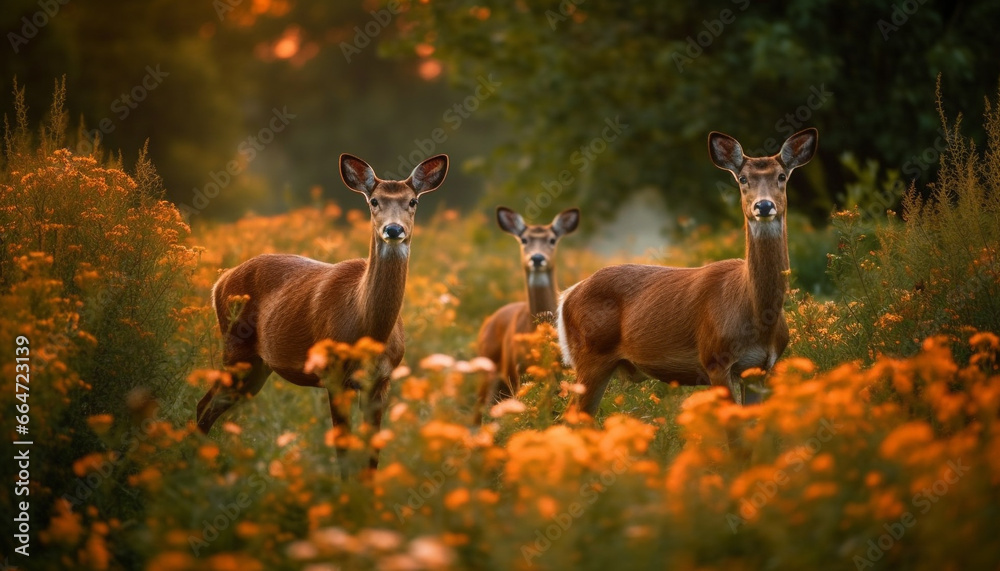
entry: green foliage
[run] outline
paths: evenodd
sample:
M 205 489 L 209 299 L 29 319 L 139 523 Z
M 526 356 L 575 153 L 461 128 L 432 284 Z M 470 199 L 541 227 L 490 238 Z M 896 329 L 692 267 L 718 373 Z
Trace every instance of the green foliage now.
M 219 335 L 208 293 L 219 272 L 261 252 L 283 251 L 335 262 L 367 253 L 370 225 L 360 197 L 347 212 L 330 202 L 272 217 L 246 217 L 233 224 L 199 223 L 190 238 L 175 209 L 161 200 L 157 172 L 142 158 L 133 174 L 62 149 L 61 84 L 39 141 L 29 132 L 23 93 L 18 90 L 0 174 L 0 311 L 0 346 L 11 348 L 18 334 L 32 339 L 32 519 L 39 549 L 29 562 L 43 568 L 187 570 L 222 569 L 590 569 L 705 568 L 821 569 L 873 564 L 905 569 L 996 568 L 1000 430 L 1000 337 L 971 329 L 997 329 L 1000 168 L 1000 110 L 987 104 L 987 147 L 981 152 L 944 120 L 948 143 L 937 181 L 924 196 L 911 187 L 901 217 L 884 222 L 861 209 L 880 210 L 882 192 L 898 188 L 891 172 L 881 178 L 874 164 L 857 169 L 859 184 L 846 192 L 863 207 L 835 215 L 841 246 L 831 263 L 842 300 L 818 303 L 803 294 L 790 303 L 791 349 L 770 374 L 771 397 L 757 407 L 739 407 L 723 392 L 649 383 L 612 383 L 595 424 L 568 407 L 580 388 L 558 359 L 551 326 L 523 339 L 533 353 L 518 399 L 498 404 L 483 426 L 470 426 L 471 406 L 488 371 L 470 356 L 477 327 L 489 312 L 524 295 L 515 243 L 484 216 L 442 208 L 418 214 L 404 313 L 408 341 L 404 368 L 396 369 L 382 431 L 356 430 L 359 445 L 381 448 L 381 468 L 369 478 L 341 479 L 325 391 L 305 389 L 273 377 L 257 397 L 230 412 L 206 437 L 192 423 L 196 398 L 220 378 Z M 663 255 L 663 261 L 688 266 L 741 254 L 744 240 L 736 227 L 714 233 L 696 225 Z M 567 284 L 617 260 L 593 255 L 568 236 L 559 253 L 560 283 Z M 790 216 L 790 238 L 803 240 L 801 268 L 816 262 L 828 236 Z M 0 408 L 12 409 L 14 368 L 4 360 Z M 753 451 L 745 461 L 726 447 L 729 431 Z M 0 495 L 5 513 L 13 512 L 10 495 Z
M 690 212 L 705 220 L 717 217 L 719 203 L 706 189 L 714 169 L 705 156 L 705 135 L 715 129 L 735 135 L 752 156 L 776 153 L 783 139 L 804 126 L 818 127 L 822 137 L 815 163 L 792 179 L 789 203 L 817 222 L 824 221 L 849 173 L 840 168 L 838 158 L 846 149 L 902 170 L 904 175 L 928 180 L 917 156 L 934 139 L 936 123 L 925 98 L 936 74 L 944 73 L 947 90 L 963 109 L 975 104 L 992 89 L 992 75 L 979 73 L 997 50 L 997 38 L 981 23 L 998 18 L 997 4 L 947 5 L 919 2 L 913 14 L 901 12 L 901 2 L 871 1 L 854 3 L 846 13 L 842 2 L 803 0 L 785 3 L 739 1 L 704 4 L 658 1 L 512 3 L 499 1 L 457 0 L 416 4 L 407 19 L 413 24 L 402 45 L 431 42 L 461 85 L 473 85 L 478 77 L 491 74 L 504 85 L 485 105 L 500 109 L 513 128 L 510 137 L 487 164 L 508 198 L 541 191 L 541 182 L 552 180 L 565 168 L 574 174 L 573 197 L 588 212 L 608 216 L 633 190 L 650 186 L 663 193 L 671 210 Z M 619 118 L 629 127 L 591 161 L 579 161 L 580 151 L 601 137 L 607 119 Z
M 4 318 L 0 323 L 0 339 L 9 348 L 18 334 L 29 338 L 31 351 L 30 436 L 38 444 L 32 451 L 32 499 L 37 529 L 45 522 L 54 499 L 66 495 L 79 504 L 98 487 L 105 490 L 123 485 L 130 466 L 116 461 L 132 439 L 125 439 L 150 412 L 154 398 L 168 396 L 189 367 L 188 355 L 174 344 L 174 337 L 185 321 L 181 300 L 182 288 L 197 259 L 183 243 L 189 230 L 173 206 L 162 200 L 163 189 L 144 149 L 131 177 L 116 162 L 100 163 L 90 156 L 80 156 L 61 148 L 66 138 L 65 87 L 58 83 L 47 121 L 36 139 L 29 130 L 23 90 L 15 89 L 14 123 L 7 123 L 0 177 L 0 287 Z M 73 462 L 90 454 L 101 459 L 100 479 L 84 481 Z M 110 513 L 132 515 L 137 506 L 128 498 L 103 497 L 98 503 Z M 106 418 L 101 424 L 124 438 L 109 446 L 97 439 L 87 420 Z M 13 364 L 4 367 L 4 391 L 0 401 L 5 410 L 14 409 Z M 2 423 L 6 433 L 13 434 L 14 415 L 4 414 Z M 13 480 L 14 463 L 4 463 L 5 480 Z M 11 512 L 11 497 L 4 494 L 4 509 Z
M 27 104 L 34 109 L 43 109 L 52 78 L 64 76 L 73 97 L 66 108 L 74 131 L 80 126 L 80 135 L 66 142 L 78 154 L 89 154 L 96 136 L 103 152 L 121 153 L 131 165 L 147 139 L 151 139 L 148 154 L 162 175 L 168 200 L 198 208 L 198 217 L 233 219 L 247 212 L 274 213 L 307 204 L 312 188 L 333 192 L 342 187 L 335 159 L 342 151 L 364 156 L 380 174 L 398 170 L 400 154 L 422 153 L 416 141 L 432 145 L 431 153 L 449 152 L 456 166 L 448 178 L 466 190 L 448 195 L 451 204 L 471 205 L 481 193 L 481 179 L 466 175 L 458 165 L 491 145 L 494 133 L 485 113 L 474 112 L 458 126 L 443 115 L 469 95 L 435 79 L 423 80 L 417 73 L 417 59 L 412 53 L 391 60 L 380 57 L 378 45 L 400 21 L 394 13 L 380 24 L 374 37 L 360 31 L 373 20 L 372 10 L 390 14 L 384 6 L 341 2 L 221 0 L 180 4 L 165 0 L 123 4 L 112 0 L 57 2 L 59 13 L 47 18 L 38 0 L 13 0 L 0 5 L 0 23 L 9 55 L 0 60 L 0 108 L 10 108 L 11 77 L 28 86 Z M 18 35 L 36 13 L 49 22 L 12 53 L 8 34 Z M 266 134 L 275 108 L 296 116 L 279 132 Z M 297 50 L 292 57 L 277 57 L 274 49 L 283 39 Z M 448 139 L 439 145 L 429 139 L 434 129 L 443 129 Z M 346 59 L 343 46 L 356 45 L 359 52 Z M 148 69 L 160 71 L 147 80 Z
M 914 186 L 906 192 L 903 204 L 902 220 L 890 210 L 888 220 L 878 218 L 881 209 L 900 185 L 893 172 L 888 174 L 879 193 L 849 189 L 855 196 L 875 196 L 867 204 L 859 197 L 860 206 L 834 215 L 833 226 L 839 236 L 838 254 L 831 256 L 832 271 L 842 301 L 837 310 L 801 303 L 792 317 L 800 336 L 791 350 L 828 366 L 853 358 L 871 362 L 878 354 L 905 355 L 915 353 L 926 336 L 942 333 L 959 339 L 967 328 L 985 331 L 1000 331 L 1000 223 L 1000 180 L 996 158 L 1000 157 L 1000 118 L 994 105 L 987 99 L 984 122 L 987 139 L 983 152 L 961 133 L 961 116 L 950 125 L 940 102 L 938 107 L 948 146 L 942 154 L 937 180 L 923 193 Z M 874 189 L 874 167 L 869 167 L 862 183 Z

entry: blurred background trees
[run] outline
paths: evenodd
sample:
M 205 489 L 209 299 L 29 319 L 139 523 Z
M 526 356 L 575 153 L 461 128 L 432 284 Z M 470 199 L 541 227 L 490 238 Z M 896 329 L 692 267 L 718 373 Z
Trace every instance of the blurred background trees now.
M 39 116 L 47 106 L 53 80 L 66 75 L 70 114 L 86 128 L 75 150 L 87 151 L 98 132 L 104 148 L 132 161 L 146 138 L 171 200 L 188 205 L 222 185 L 198 212 L 212 218 L 281 211 L 324 195 L 342 198 L 335 157 L 345 150 L 367 158 L 379 172 L 405 177 L 411 165 L 432 153 L 447 152 L 454 158 L 451 191 L 440 200 L 465 208 L 503 202 L 544 219 L 571 203 L 584 207 L 589 222 L 611 215 L 631 196 L 659 196 L 673 219 L 682 214 L 703 222 L 735 217 L 725 201 L 736 197 L 730 181 L 707 161 L 704 141 L 709 130 L 722 130 L 739 138 L 751 153 L 774 153 L 784 138 L 805 125 L 821 129 L 820 159 L 793 179 L 790 204 L 818 224 L 848 200 L 844 189 L 857 179 L 858 165 L 870 160 L 898 172 L 901 181 L 929 180 L 937 165 L 938 125 L 933 98 L 937 74 L 950 110 L 980 113 L 984 97 L 994 92 L 1000 71 L 997 37 L 986 23 L 1000 21 L 1000 4 L 988 2 L 923 3 L 919 0 L 852 2 L 798 0 L 780 4 L 735 0 L 710 4 L 643 1 L 554 0 L 540 3 L 475 0 L 332 3 L 286 0 L 217 0 L 189 4 L 156 0 L 140 3 L 13 0 L 0 8 L 0 29 L 5 30 L 9 53 L 0 62 L 0 103 L 9 110 L 13 77 L 26 87 L 29 105 Z M 276 109 L 295 116 L 281 132 L 265 133 Z M 146 77 L 159 68 L 159 83 Z

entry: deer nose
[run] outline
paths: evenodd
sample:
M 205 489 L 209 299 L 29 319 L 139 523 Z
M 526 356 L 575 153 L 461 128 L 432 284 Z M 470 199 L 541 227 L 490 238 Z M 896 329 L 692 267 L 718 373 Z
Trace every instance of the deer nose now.
M 755 216 L 759 218 L 766 218 L 775 216 L 777 212 L 775 204 L 769 200 L 762 200 L 755 203 L 753 210 Z
M 533 267 L 540 268 L 544 267 L 546 263 L 546 259 L 543 255 L 539 254 L 533 254 L 530 258 Z
M 405 238 L 405 229 L 401 225 L 397 224 L 389 224 L 384 228 L 383 233 L 383 237 L 388 240 L 397 240 Z

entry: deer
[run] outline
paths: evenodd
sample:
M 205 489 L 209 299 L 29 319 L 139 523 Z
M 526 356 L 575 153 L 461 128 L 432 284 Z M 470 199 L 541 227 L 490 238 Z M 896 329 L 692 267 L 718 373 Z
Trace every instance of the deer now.
M 731 173 L 739 185 L 746 240 L 746 258 L 718 261 L 694 268 L 631 264 L 606 267 L 567 289 L 560 297 L 557 312 L 557 327 L 564 363 L 576 369 L 577 381 L 586 389 L 577 402 L 579 410 L 594 418 L 611 377 L 617 370 L 625 380 L 639 382 L 648 378 L 685 385 L 710 385 L 727 388 L 734 401 L 743 372 L 755 367 L 768 372 L 786 348 L 789 336 L 783 312 L 789 266 L 787 240 L 786 183 L 793 170 L 809 162 L 817 148 L 818 132 L 811 127 L 789 136 L 775 156 L 746 157 L 739 142 L 729 135 L 713 131 L 708 138 L 709 154 L 715 166 Z M 747 382 L 742 387 L 742 405 L 761 403 L 767 389 Z
M 249 363 L 249 371 L 229 384 L 217 381 L 197 405 L 197 427 L 206 435 L 218 418 L 243 398 L 258 394 L 272 371 L 295 385 L 328 389 L 333 427 L 341 434 L 350 434 L 350 419 L 336 403 L 335 395 L 343 388 L 354 390 L 361 388 L 351 377 L 363 364 L 350 361 L 340 363 L 330 387 L 316 373 L 304 369 L 310 347 L 324 339 L 353 344 L 365 336 L 384 345 L 384 351 L 375 361 L 364 420 L 377 432 L 381 425 L 392 371 L 401 363 L 404 353 L 404 331 L 401 316 L 415 216 L 420 197 L 439 188 L 447 174 L 449 163 L 447 155 L 437 155 L 420 162 L 405 181 L 379 179 L 370 165 L 358 157 L 344 153 L 339 160 L 341 178 L 349 189 L 363 195 L 371 212 L 371 233 L 368 259 L 354 259 L 332 264 L 296 255 L 274 254 L 259 255 L 222 273 L 212 288 L 212 300 L 224 341 L 222 362 L 228 369 L 242 363 Z M 249 296 L 233 321 L 230 304 L 239 296 Z M 378 453 L 373 451 L 368 465 L 373 470 L 377 468 Z M 338 445 L 337 453 L 342 463 L 347 450 Z
M 555 257 L 556 245 L 562 237 L 575 231 L 580 221 L 580 211 L 576 208 L 564 210 L 547 225 L 527 225 L 521 215 L 500 205 L 495 212 L 499 227 L 516 238 L 520 246 L 521 264 L 525 277 L 528 301 L 513 302 L 503 306 L 485 320 L 478 334 L 477 349 L 479 355 L 489 358 L 496 366 L 498 375 L 486 379 L 480 388 L 476 418 L 476 424 L 481 422 L 483 408 L 486 404 L 514 396 L 518 390 L 523 369 L 523 355 L 518 354 L 515 336 L 534 331 L 538 322 L 547 315 L 553 315 L 557 306 L 555 275 Z

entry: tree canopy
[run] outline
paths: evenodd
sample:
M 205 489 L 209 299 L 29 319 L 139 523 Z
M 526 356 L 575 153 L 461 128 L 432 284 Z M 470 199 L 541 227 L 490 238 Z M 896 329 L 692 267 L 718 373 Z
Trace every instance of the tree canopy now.
M 567 0 L 536 3 L 471 0 L 420 3 L 408 16 L 414 25 L 404 37 L 404 46 L 430 44 L 456 80 L 469 83 L 490 75 L 504 85 L 488 103 L 501 108 L 512 133 L 489 162 L 510 196 L 544 197 L 562 172 L 573 188 L 573 198 L 590 212 L 607 213 L 639 189 L 651 187 L 664 195 L 669 207 L 711 218 L 720 204 L 718 181 L 726 181 L 708 162 L 704 143 L 710 130 L 724 131 L 738 138 L 750 154 L 776 153 L 785 137 L 808 125 L 820 129 L 819 167 L 812 166 L 790 186 L 790 204 L 824 220 L 850 176 L 839 159 L 846 152 L 903 172 L 904 178 L 927 180 L 938 159 L 934 148 L 938 125 L 934 102 L 934 81 L 941 74 L 945 96 L 951 109 L 981 111 L 983 98 L 994 92 L 1000 71 L 997 36 L 985 23 L 1000 19 L 1000 4 L 962 1 L 942 5 L 922 2 L 798 0 L 776 4 L 741 0 L 710 3 L 680 3 L 667 0 L 610 2 Z M 622 125 L 612 141 L 606 128 L 611 122 Z
M 74 151 L 88 153 L 96 137 L 106 153 L 121 153 L 130 165 L 148 138 L 150 157 L 163 177 L 169 199 L 206 217 L 235 217 L 249 210 L 261 213 L 278 212 L 311 201 L 317 192 L 349 204 L 351 199 L 340 180 L 336 157 L 346 151 L 366 158 L 380 175 L 408 176 L 399 168 L 417 164 L 428 140 L 436 152 L 450 153 L 456 164 L 489 148 L 495 131 L 481 112 L 464 117 L 459 131 L 447 112 L 466 95 L 444 82 L 439 68 L 422 69 L 423 60 L 413 53 L 387 59 L 378 46 L 393 33 L 405 4 L 384 4 L 271 0 L 212 0 L 180 3 L 164 0 L 129 3 L 111 1 L 13 0 L 0 7 L 0 27 L 5 33 L 7 55 L 0 59 L 0 105 L 12 110 L 12 79 L 24 89 L 34 122 L 48 109 L 54 82 L 65 76 L 71 122 L 85 126 L 80 140 L 69 142 Z M 458 191 L 445 194 L 434 202 L 468 206 L 478 199 L 483 183 L 455 168 L 450 177 Z M 446 136 L 433 141 L 436 128 Z
M 784 3 L 726 0 L 708 4 L 662 0 L 509 2 L 493 0 L 393 0 L 356 5 L 299 0 L 214 0 L 204 3 L 14 0 L 0 7 L 0 21 L 10 52 L 0 62 L 0 103 L 10 110 L 13 77 L 26 87 L 29 107 L 38 115 L 47 108 L 53 80 L 66 76 L 70 115 L 85 127 L 74 149 L 85 153 L 97 138 L 107 152 L 123 152 L 130 163 L 148 138 L 150 156 L 163 175 L 168 198 L 208 216 L 231 216 L 250 210 L 273 213 L 308 201 L 319 192 L 340 196 L 336 157 L 343 151 L 363 156 L 381 173 L 402 177 L 420 160 L 440 151 L 452 155 L 454 192 L 441 199 L 456 205 L 502 202 L 545 220 L 569 204 L 584 207 L 588 224 L 615 211 L 628 197 L 651 190 L 661 195 L 672 212 L 709 220 L 725 215 L 723 196 L 733 197 L 733 183 L 707 160 L 705 139 L 712 129 L 732 134 L 752 154 L 775 153 L 784 138 L 806 125 L 820 129 L 819 157 L 790 184 L 790 205 L 820 221 L 837 203 L 855 174 L 841 159 L 846 152 L 900 172 L 903 180 L 930 180 L 942 144 L 934 103 L 934 82 L 940 73 L 948 111 L 978 114 L 1000 75 L 996 34 L 985 23 L 1000 21 L 1000 3 L 972 2 L 794 0 Z

